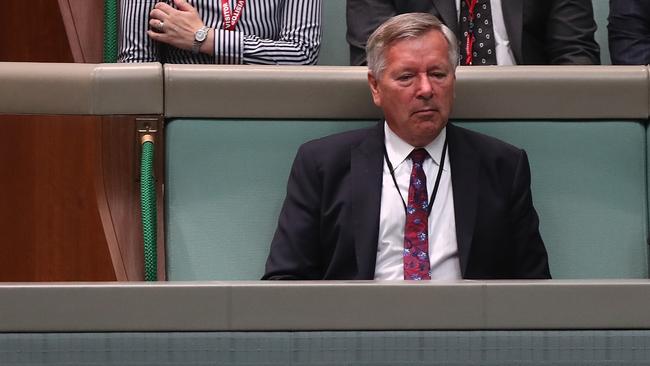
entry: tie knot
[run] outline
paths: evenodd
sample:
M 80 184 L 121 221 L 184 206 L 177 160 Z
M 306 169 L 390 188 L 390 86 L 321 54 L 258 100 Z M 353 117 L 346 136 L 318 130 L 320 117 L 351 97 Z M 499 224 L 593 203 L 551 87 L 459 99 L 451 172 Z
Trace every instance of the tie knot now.
M 422 164 L 428 155 L 427 151 L 425 149 L 419 148 L 418 149 L 414 149 L 409 155 L 413 163 L 417 163 Z

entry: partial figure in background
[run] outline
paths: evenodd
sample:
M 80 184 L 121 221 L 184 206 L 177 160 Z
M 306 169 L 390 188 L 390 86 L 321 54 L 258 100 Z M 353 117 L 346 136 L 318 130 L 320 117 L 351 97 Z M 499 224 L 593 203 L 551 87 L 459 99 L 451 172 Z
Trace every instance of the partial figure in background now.
M 612 64 L 645 65 L 650 64 L 650 1 L 646 0 L 610 0 L 610 8 L 608 29 L 609 37 L 609 47 Z
M 422 12 L 434 14 L 458 36 L 461 58 L 460 65 L 527 65 L 566 64 L 600 64 L 599 47 L 594 38 L 596 27 L 591 0 L 394 0 L 347 0 L 347 39 L 350 46 L 350 61 L 352 65 L 366 65 L 365 47 L 368 37 L 379 25 L 389 18 L 398 14 L 414 12 Z
M 321 38 L 321 0 L 170 0 L 166 1 L 150 0 L 121 0 L 120 40 L 118 62 L 144 62 L 226 64 L 316 64 Z

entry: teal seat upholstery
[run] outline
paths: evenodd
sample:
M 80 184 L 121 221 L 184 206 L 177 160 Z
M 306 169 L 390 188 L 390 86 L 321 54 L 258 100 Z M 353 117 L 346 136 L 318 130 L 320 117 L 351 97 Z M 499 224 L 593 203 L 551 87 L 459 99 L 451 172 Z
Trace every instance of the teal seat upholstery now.
M 540 229 L 548 251 L 552 276 L 557 279 L 604 278 L 647 278 L 647 248 L 646 243 L 647 219 L 645 195 L 645 127 L 643 123 L 628 121 L 538 121 L 510 122 L 473 122 L 460 125 L 491 135 L 523 148 L 527 151 L 531 166 L 533 199 L 540 218 Z
M 168 276 L 170 280 L 252 280 L 261 276 L 283 198 L 290 166 L 298 146 L 308 140 L 344 130 L 366 126 L 375 122 L 287 120 L 209 120 L 173 119 L 167 126 L 167 164 L 166 191 Z M 527 150 L 531 164 L 533 197 L 541 222 L 541 231 L 549 252 L 551 269 L 554 278 L 643 278 L 647 276 L 645 173 L 645 133 L 643 124 L 629 121 L 473 121 L 458 124 L 502 139 Z
M 299 145 L 308 140 L 344 130 L 370 125 L 381 119 L 381 113 L 372 102 L 367 84 L 367 70 L 362 67 L 284 67 L 192 65 L 165 65 L 166 168 L 165 185 L 165 216 L 167 272 L 169 280 L 257 280 L 262 273 L 285 192 L 289 169 Z M 647 123 L 650 114 L 648 68 L 644 66 L 502 66 L 480 68 L 459 66 L 452 119 L 458 124 L 501 139 L 527 150 L 531 164 L 533 198 L 540 217 L 540 229 L 548 249 L 552 275 L 558 279 L 619 278 L 647 278 Z
M 319 65 L 341 65 L 339 66 L 349 65 L 349 50 L 346 38 L 347 25 L 346 24 L 346 0 L 324 0 L 322 3 L 322 39 L 318 62 Z
M 253 280 L 261 277 L 285 191 L 289 170 L 298 147 L 302 142 L 337 132 L 367 126 L 370 122 L 348 121 L 328 121 L 198 120 L 176 119 L 168 123 L 166 131 L 166 230 L 168 279 L 173 280 Z
M 596 20 L 597 30 L 595 35 L 596 41 L 600 47 L 601 64 L 610 66 L 611 62 L 609 51 L 608 40 L 608 33 L 607 28 L 609 12 L 609 0 L 592 0 L 595 22 Z

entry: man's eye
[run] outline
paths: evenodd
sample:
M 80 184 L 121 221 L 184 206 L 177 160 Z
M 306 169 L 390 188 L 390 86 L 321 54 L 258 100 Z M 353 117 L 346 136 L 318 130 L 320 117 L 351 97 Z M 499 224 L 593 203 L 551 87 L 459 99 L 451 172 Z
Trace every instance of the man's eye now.
M 404 75 L 399 75 L 397 78 L 398 81 L 407 81 L 411 79 L 412 79 L 413 75 L 409 74 L 402 74 Z
M 430 72 L 429 75 L 431 77 L 439 79 L 445 78 L 447 75 L 447 73 L 441 72 Z

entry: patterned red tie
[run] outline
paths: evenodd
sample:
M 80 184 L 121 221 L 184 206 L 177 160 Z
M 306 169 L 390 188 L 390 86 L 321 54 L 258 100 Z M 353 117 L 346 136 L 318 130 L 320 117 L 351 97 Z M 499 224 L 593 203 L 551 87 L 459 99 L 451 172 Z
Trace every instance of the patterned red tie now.
M 427 184 L 426 177 L 423 167 L 423 163 L 428 154 L 425 149 L 414 149 L 409 156 L 413 163 L 408 194 L 408 202 L 407 206 L 404 239 L 404 251 L 403 255 L 404 275 L 404 280 L 426 280 L 430 279 L 430 267 L 428 251 L 428 211 L 429 199 L 427 191 Z

